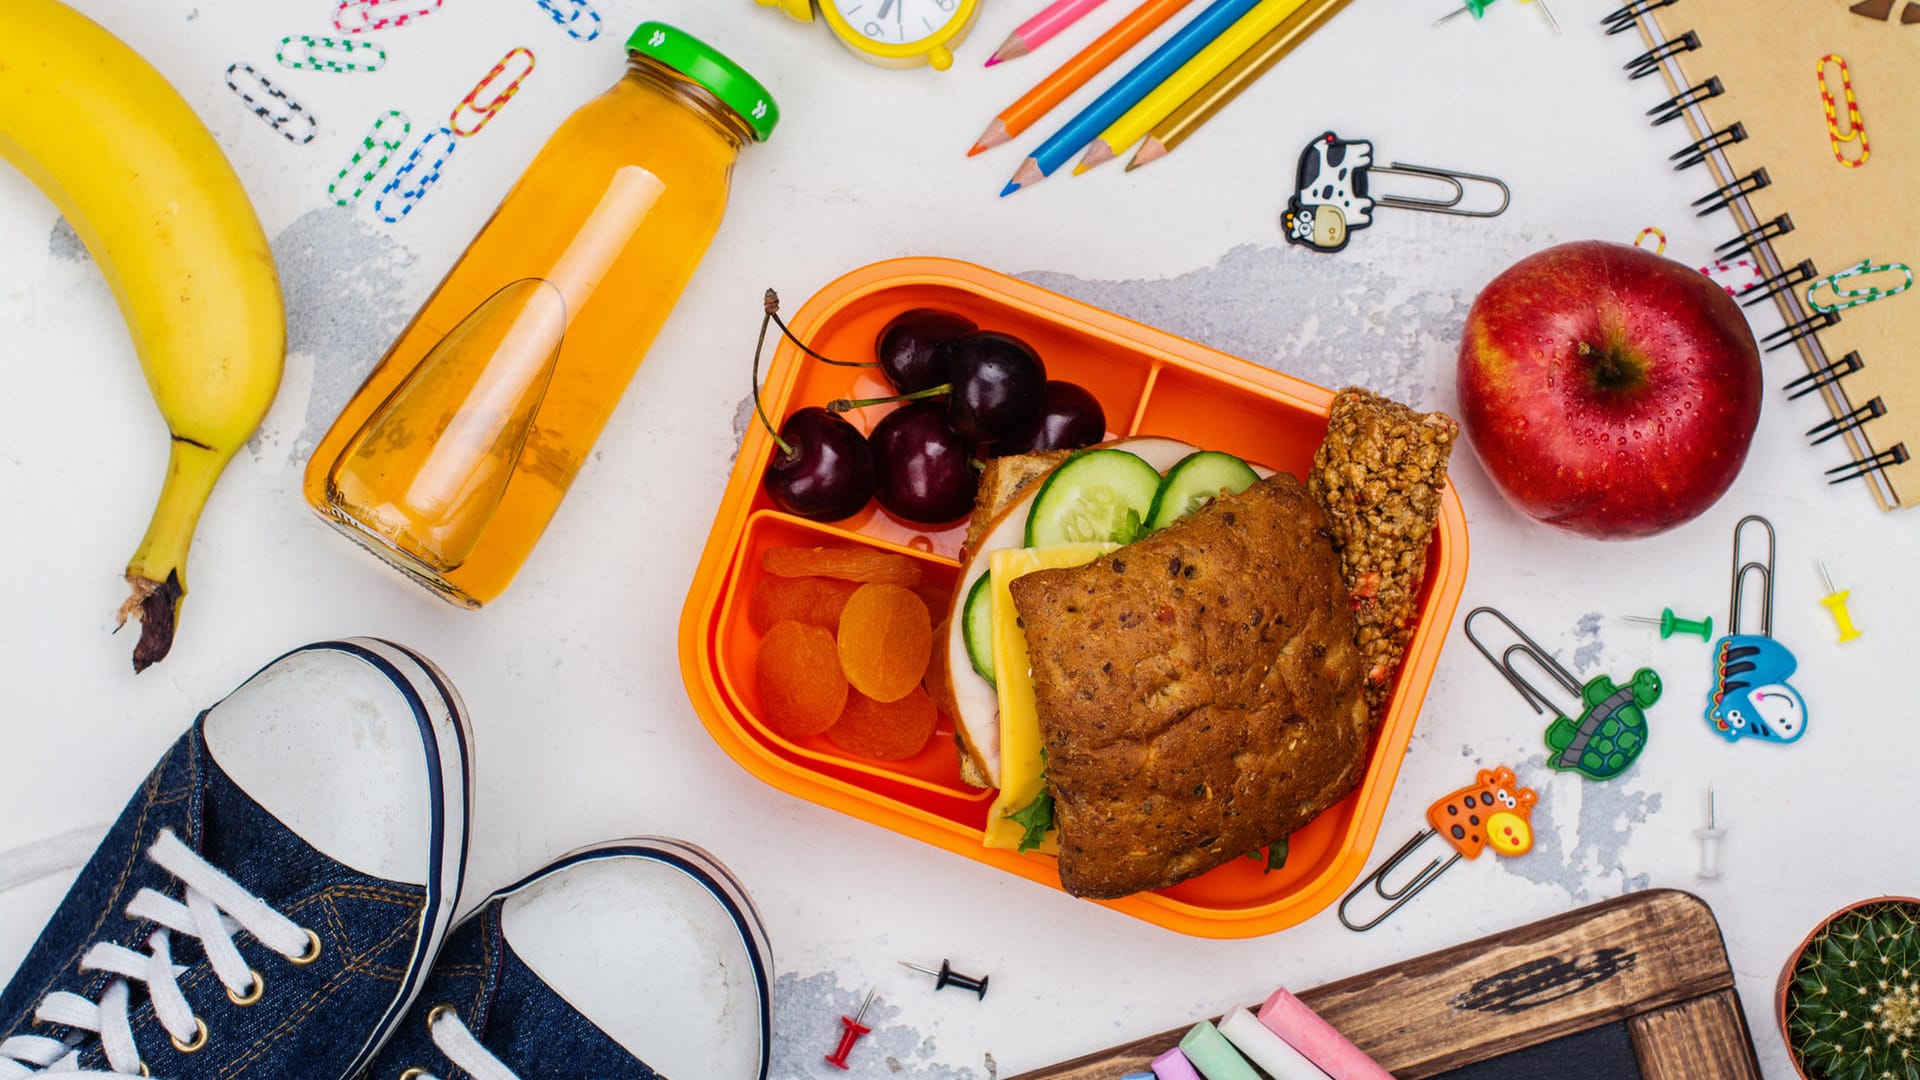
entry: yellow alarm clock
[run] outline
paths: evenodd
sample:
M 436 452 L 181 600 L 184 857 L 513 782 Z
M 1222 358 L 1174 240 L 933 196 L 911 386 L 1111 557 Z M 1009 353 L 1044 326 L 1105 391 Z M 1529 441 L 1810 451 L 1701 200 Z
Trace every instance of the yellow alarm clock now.
M 953 61 L 952 50 L 963 41 L 977 16 L 981 0 L 757 0 L 763 6 L 776 6 L 799 21 L 812 21 L 816 4 L 835 35 L 853 52 L 872 63 L 889 68 L 908 68 L 928 64 L 937 70 L 947 70 Z

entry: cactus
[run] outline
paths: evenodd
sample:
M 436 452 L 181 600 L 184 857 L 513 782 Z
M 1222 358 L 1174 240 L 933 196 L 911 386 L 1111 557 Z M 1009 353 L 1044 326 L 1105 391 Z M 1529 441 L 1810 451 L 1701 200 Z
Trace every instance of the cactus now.
M 1786 1039 L 1805 1075 L 1816 1080 L 1907 1080 L 1920 1076 L 1920 908 L 1906 903 L 1891 902 L 1867 905 L 1835 916 L 1808 942 L 1794 966 L 1786 1003 Z

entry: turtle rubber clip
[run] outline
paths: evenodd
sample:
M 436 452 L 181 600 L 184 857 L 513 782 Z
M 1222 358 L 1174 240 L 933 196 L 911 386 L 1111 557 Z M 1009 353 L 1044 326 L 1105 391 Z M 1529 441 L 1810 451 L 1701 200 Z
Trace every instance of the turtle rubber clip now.
M 901 965 L 912 970 L 937 977 L 936 991 L 943 989 L 950 985 L 975 992 L 978 999 L 983 1000 L 990 976 L 983 976 L 976 979 L 953 971 L 948 960 L 943 959 L 940 969 L 936 970 L 907 961 L 900 961 Z
M 1338 918 L 1348 929 L 1363 933 L 1384 921 L 1461 858 L 1475 859 L 1489 846 L 1499 855 L 1518 856 L 1530 851 L 1533 841 L 1529 814 L 1539 798 L 1534 790 L 1519 786 L 1514 772 L 1503 765 L 1493 770 L 1479 770 L 1474 784 L 1452 793 L 1432 805 L 1427 812 L 1429 827 L 1416 834 L 1389 859 L 1350 892 L 1338 905 Z M 1408 882 L 1392 890 L 1386 887 L 1386 877 L 1436 834 L 1455 850 L 1444 863 L 1436 856 Z M 1368 889 L 1389 905 L 1367 922 L 1357 923 L 1348 916 L 1347 907 Z
M 1645 748 L 1649 732 L 1645 711 L 1661 697 L 1662 681 L 1651 668 L 1639 668 L 1625 685 L 1616 685 L 1610 676 L 1600 675 L 1582 684 L 1547 652 L 1500 611 L 1483 605 L 1469 613 L 1462 624 L 1469 640 L 1537 713 L 1554 716 L 1545 733 L 1548 766 L 1557 771 L 1572 771 L 1594 780 L 1608 780 L 1629 768 Z M 1515 654 L 1530 660 L 1578 704 L 1572 718 L 1515 668 Z M 1475 632 L 1474 621 L 1485 616 L 1498 620 L 1515 640 L 1496 655 Z
M 841 1070 L 848 1070 L 847 1058 L 860 1038 L 870 1033 L 871 1029 L 865 1026 L 861 1022 L 877 991 L 877 987 L 870 990 L 857 1013 L 854 1017 L 841 1016 L 840 1020 L 844 1028 L 840 1041 L 835 1051 L 825 1057 L 827 1063 Z
M 1771 637 L 1772 600 L 1776 539 L 1772 525 L 1765 517 L 1750 515 L 1739 520 L 1734 531 L 1733 568 L 1727 633 L 1713 646 L 1711 684 L 1704 718 L 1714 731 L 1731 743 L 1746 738 L 1789 744 L 1804 735 L 1809 719 L 1805 700 L 1788 681 L 1798 663 L 1790 651 Z M 1758 634 L 1742 632 L 1743 595 L 1750 574 L 1758 579 L 1761 614 Z M 1765 538 L 1765 558 L 1743 558 L 1743 540 L 1756 525 Z

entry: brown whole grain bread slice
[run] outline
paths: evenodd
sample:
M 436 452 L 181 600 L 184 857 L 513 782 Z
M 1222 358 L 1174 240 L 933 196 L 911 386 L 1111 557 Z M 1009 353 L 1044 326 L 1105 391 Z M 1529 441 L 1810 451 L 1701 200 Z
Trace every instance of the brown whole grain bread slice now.
M 1112 898 L 1171 885 L 1290 835 L 1351 790 L 1364 772 L 1371 732 L 1349 598 L 1323 514 L 1297 478 L 1283 473 L 1213 503 L 1182 521 L 1082 568 L 1035 571 L 1010 586 L 1031 651 L 1040 726 L 1055 804 L 1062 886 L 1076 897 Z
M 1327 436 L 1316 453 L 1307 489 L 1326 514 L 1352 597 L 1359 645 L 1365 664 L 1367 701 L 1377 718 L 1384 710 L 1416 622 L 1419 594 L 1427 565 L 1427 545 L 1438 520 L 1450 453 L 1460 433 L 1457 421 L 1441 412 L 1423 413 L 1358 387 L 1339 390 L 1331 405 Z

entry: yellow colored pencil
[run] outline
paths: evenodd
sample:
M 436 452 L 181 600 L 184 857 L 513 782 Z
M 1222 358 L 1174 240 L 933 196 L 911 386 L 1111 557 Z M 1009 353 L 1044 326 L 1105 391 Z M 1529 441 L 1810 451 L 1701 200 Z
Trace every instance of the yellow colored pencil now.
M 1169 154 L 1248 87 L 1259 80 L 1270 68 L 1346 6 L 1352 0 L 1310 0 L 1257 43 L 1159 124 L 1155 125 L 1127 167 L 1128 172 Z
M 1074 171 L 1077 175 L 1117 157 L 1122 151 L 1147 135 L 1153 127 L 1222 72 L 1308 0 L 1263 0 L 1112 124 L 1089 147 Z

